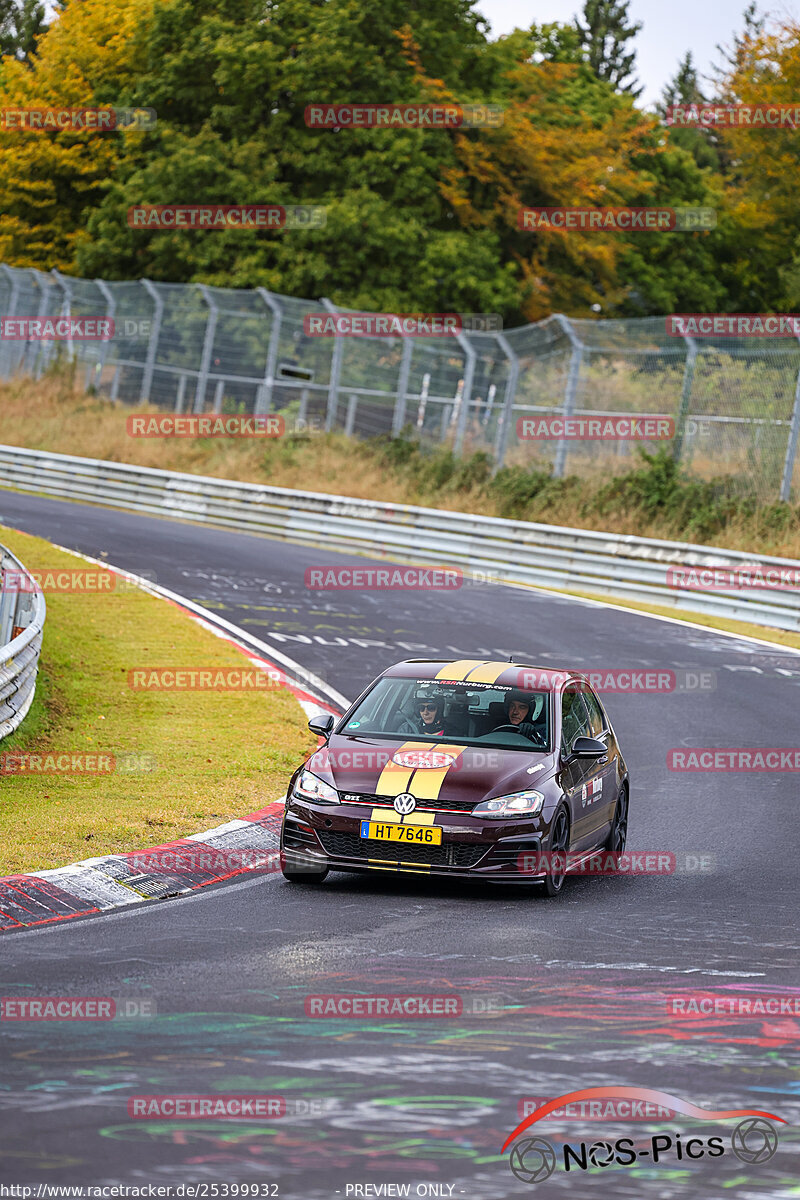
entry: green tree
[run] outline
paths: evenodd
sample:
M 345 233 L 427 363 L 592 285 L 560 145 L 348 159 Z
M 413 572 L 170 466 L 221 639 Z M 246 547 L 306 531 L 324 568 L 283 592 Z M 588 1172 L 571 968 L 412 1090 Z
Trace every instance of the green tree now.
M 636 98 L 641 94 L 642 88 L 637 88 L 634 76 L 635 52 L 627 46 L 643 26 L 640 22 L 629 23 L 629 0 L 584 0 L 583 23 L 577 17 L 576 25 L 582 39 L 588 61 L 598 78 L 608 83 L 616 90 L 629 93 Z
M 88 224 L 89 236 L 77 255 L 81 273 L 120 278 L 143 275 L 176 281 L 198 280 L 243 288 L 259 285 L 296 296 L 328 296 L 337 304 L 371 309 L 436 308 L 441 302 L 441 280 L 447 280 L 449 304 L 465 311 L 505 311 L 513 301 L 513 267 L 501 265 L 498 239 L 489 230 L 464 231 L 438 189 L 442 167 L 453 160 L 453 132 L 409 129 L 309 129 L 303 120 L 306 105 L 329 101 L 439 100 L 445 78 L 456 100 L 484 102 L 492 64 L 483 61 L 486 45 L 481 20 L 465 0 L 443 0 L 433 8 L 423 0 L 390 0 L 379 8 L 351 0 L 285 0 L 265 14 L 260 0 L 164 0 L 143 33 L 146 61 L 132 100 L 158 109 L 159 126 L 138 149 L 131 146 Z M 125 214 L 131 204 L 200 202 L 217 203 L 308 203 L 327 207 L 327 226 L 319 231 L 146 231 L 127 228 Z M 416 79 L 419 63 L 438 84 L 425 94 Z M 463 136 L 480 139 L 479 129 Z

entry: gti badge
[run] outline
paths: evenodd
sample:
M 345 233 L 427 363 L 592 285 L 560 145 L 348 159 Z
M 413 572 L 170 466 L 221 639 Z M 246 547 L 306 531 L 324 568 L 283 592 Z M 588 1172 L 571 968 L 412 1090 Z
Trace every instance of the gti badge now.
M 403 793 L 396 796 L 393 803 L 394 808 L 397 813 L 404 816 L 412 813 L 416 806 L 416 799 L 411 793 Z

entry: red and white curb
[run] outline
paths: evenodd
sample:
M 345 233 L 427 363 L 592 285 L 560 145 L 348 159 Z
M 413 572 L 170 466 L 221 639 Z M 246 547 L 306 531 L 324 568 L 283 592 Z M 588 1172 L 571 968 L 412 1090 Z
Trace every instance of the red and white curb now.
M 271 874 L 279 870 L 279 841 L 284 802 L 282 798 L 241 819 L 230 821 L 211 830 L 147 849 L 89 859 L 63 867 L 0 878 L 0 933 L 67 920 L 156 899 L 183 895 L 222 880 L 245 874 Z M 323 711 L 338 715 L 350 705 L 346 698 L 292 659 L 202 606 L 143 578 L 96 559 L 56 545 L 60 550 L 113 571 L 146 591 L 179 607 L 207 630 L 231 643 L 255 665 L 279 672 L 281 684 L 294 694 L 309 718 Z

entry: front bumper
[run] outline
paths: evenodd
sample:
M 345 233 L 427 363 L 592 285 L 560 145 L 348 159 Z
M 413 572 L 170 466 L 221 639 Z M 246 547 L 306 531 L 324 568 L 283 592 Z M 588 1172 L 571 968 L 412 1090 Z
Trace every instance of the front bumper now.
M 368 804 L 317 805 L 290 794 L 287 803 L 281 837 L 281 849 L 333 870 L 358 872 L 385 871 L 474 879 L 478 878 L 501 883 L 540 882 L 543 876 L 535 863 L 544 841 L 544 823 L 541 817 L 501 821 L 476 819 L 468 813 L 437 810 L 431 820 L 431 812 L 419 810 L 403 823 L 434 825 L 442 829 L 442 842 L 438 845 L 393 842 L 360 838 L 361 822 L 365 820 L 397 820 L 391 805 L 378 807 Z

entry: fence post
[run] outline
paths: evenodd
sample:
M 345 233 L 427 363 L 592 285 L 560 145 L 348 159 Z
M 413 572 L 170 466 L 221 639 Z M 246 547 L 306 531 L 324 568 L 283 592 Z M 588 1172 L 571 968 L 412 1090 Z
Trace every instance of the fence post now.
M 793 409 L 782 476 L 780 495 L 781 501 L 790 502 L 792 480 L 798 445 L 798 437 L 800 433 L 800 368 L 796 380 Z M 800 342 L 800 334 L 797 334 L 798 339 Z
M 496 332 L 494 336 L 509 361 L 509 369 L 504 396 L 503 406 L 499 416 L 495 442 L 495 472 L 501 469 L 504 464 L 513 418 L 513 409 L 519 373 L 519 358 L 511 347 L 504 334 Z
M 12 558 L 7 560 L 2 547 L 0 547 L 0 647 L 5 646 L 11 639 L 11 633 L 13 626 L 13 615 L 16 604 L 16 594 L 11 587 L 5 590 L 5 565 L 8 560 L 9 569 L 13 571 L 14 567 Z
M 421 430 L 424 424 L 426 410 L 430 385 L 431 375 L 426 372 L 423 376 L 416 422 L 416 429 Z
M 329 384 L 325 426 L 325 432 L 331 432 L 335 424 L 338 400 L 338 388 L 341 369 L 342 351 L 342 342 L 339 336 L 335 334 L 332 355 L 330 380 Z M 329 313 L 335 314 L 337 309 L 328 298 L 322 297 L 321 302 Z
M 453 452 L 456 456 L 461 453 L 467 425 L 476 361 L 476 353 L 463 331 L 459 331 L 455 335 L 465 355 L 466 361 L 455 436 L 453 447 Z
M 151 281 L 142 278 L 141 283 L 150 296 L 154 303 L 154 317 L 144 367 L 140 397 L 142 403 L 149 401 L 152 384 L 158 342 L 160 335 L 163 312 L 163 299 Z
M 54 268 L 50 273 L 55 282 L 62 290 L 63 294 L 63 298 L 60 315 L 66 317 L 71 317 L 72 301 L 72 289 L 66 277 L 62 276 L 60 272 Z M 73 339 L 70 336 L 67 340 L 67 361 L 71 364 L 74 360 L 75 356 Z M 50 360 L 50 354 L 47 358 L 48 365 Z
M 681 456 L 686 422 L 689 409 L 698 347 L 696 340 L 688 335 L 683 334 L 687 349 L 681 393 L 676 420 L 675 440 L 673 454 L 674 462 L 679 462 Z
M 114 321 L 116 309 L 116 301 L 107 283 L 98 279 L 93 280 L 106 301 L 106 318 Z M 101 343 L 101 348 L 96 368 L 98 384 L 107 360 L 109 348 L 112 343 L 112 338 Z M 116 326 L 113 337 L 116 338 Z
M 203 407 L 210 368 L 218 316 L 218 306 L 211 295 L 207 285 L 199 284 L 198 287 L 209 309 L 204 336 L 201 360 L 197 381 L 194 405 L 194 412 L 199 413 L 203 412 Z
M 346 419 L 344 432 L 347 437 L 351 437 L 354 431 L 358 398 L 357 394 L 350 394 L 348 398 L 348 404 L 346 412 Z
M 10 295 L 7 316 L 16 316 L 16 308 L 19 292 L 19 286 L 16 274 L 9 266 L 3 263 L 0 267 L 0 271 L 7 275 L 10 282 Z M 4 357 L 8 360 L 8 371 L 4 363 L 2 369 L 2 378 L 7 379 L 11 377 L 13 365 L 12 343 L 4 341 L 0 346 L 0 350 L 4 350 Z M 8 349 L 6 356 L 5 352 L 6 346 Z
M 553 314 L 555 319 L 561 326 L 569 338 L 572 348 L 570 362 L 565 391 L 563 414 L 565 421 L 572 415 L 574 411 L 584 346 L 577 336 L 568 319 L 561 314 Z M 557 442 L 553 468 L 553 478 L 560 478 L 564 476 L 567 454 L 567 440 L 563 438 Z
M 259 287 L 255 290 L 272 314 L 273 319 L 269 342 L 263 384 L 258 388 L 254 410 L 254 415 L 268 414 L 271 410 L 283 311 L 279 300 L 263 287 Z
M 49 357 L 49 347 L 54 345 L 42 339 L 38 348 L 29 356 L 28 369 L 31 376 L 36 380 L 40 379 Z M 41 294 L 37 315 L 40 320 L 46 317 L 49 304 L 50 289 L 55 285 L 53 279 L 36 269 L 35 275 Z
M 400 366 L 396 396 L 396 402 L 393 415 L 392 436 L 397 437 L 401 432 L 405 424 L 408 386 L 414 345 L 412 338 L 406 337 L 404 341 Z

